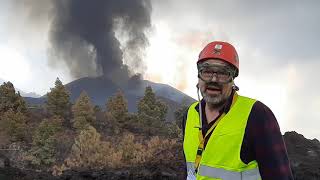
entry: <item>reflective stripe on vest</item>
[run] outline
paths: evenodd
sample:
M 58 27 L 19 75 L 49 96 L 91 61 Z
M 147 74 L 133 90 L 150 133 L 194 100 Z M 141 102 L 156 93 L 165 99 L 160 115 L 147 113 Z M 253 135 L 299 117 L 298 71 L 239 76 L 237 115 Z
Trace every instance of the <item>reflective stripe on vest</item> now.
M 251 161 L 248 165 L 241 161 L 240 155 L 241 147 L 246 126 L 249 115 L 255 100 L 241 96 L 238 96 L 238 98 L 227 114 L 219 123 L 208 140 L 207 145 L 203 153 L 198 172 L 196 175 L 194 173 L 194 166 L 197 149 L 199 144 L 198 131 L 197 127 L 199 126 L 199 114 L 195 108 L 197 104 L 195 103 L 191 105 L 188 111 L 184 140 L 184 151 L 186 159 L 188 175 L 194 176 L 198 179 L 231 180 L 256 180 L 260 179 L 257 161 Z
M 256 180 L 261 179 L 260 174 L 258 168 L 248 170 L 240 172 L 230 171 L 220 168 L 215 168 L 203 165 L 202 164 L 199 168 L 199 174 L 202 176 L 204 176 L 217 179 L 228 180 Z M 188 176 L 195 176 L 194 171 L 195 173 L 194 164 L 195 163 L 188 162 L 187 163 L 187 168 Z
M 208 177 L 221 179 L 224 180 L 256 180 L 260 179 L 260 176 L 258 168 L 254 169 L 252 169 L 240 172 L 230 171 L 220 168 L 215 168 L 202 165 L 199 168 L 199 175 Z

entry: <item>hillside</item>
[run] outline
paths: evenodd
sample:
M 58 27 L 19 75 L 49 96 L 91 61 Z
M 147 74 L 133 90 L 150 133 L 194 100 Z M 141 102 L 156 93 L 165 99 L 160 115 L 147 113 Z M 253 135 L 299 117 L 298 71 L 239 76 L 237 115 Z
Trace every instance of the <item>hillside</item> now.
M 70 93 L 71 102 L 75 102 L 75 101 L 79 96 L 82 91 L 86 91 L 94 105 L 97 105 L 104 108 L 108 98 L 112 97 L 119 89 L 123 92 L 125 96 L 128 101 L 128 108 L 129 112 L 136 112 L 136 107 L 137 103 L 143 96 L 144 91 L 147 86 L 151 86 L 157 97 L 168 105 L 168 110 L 167 119 L 172 120 L 174 116 L 174 111 L 183 103 L 188 105 L 195 101 L 194 99 L 180 91 L 170 86 L 165 84 L 155 83 L 150 81 L 144 80 L 137 80 L 139 81 L 131 80 L 126 84 L 118 85 L 113 82 L 104 76 L 98 77 L 87 77 L 75 80 L 65 85 Z M 46 100 L 46 96 L 39 98 L 34 98 L 26 97 L 25 99 L 29 105 L 39 105 L 44 104 Z

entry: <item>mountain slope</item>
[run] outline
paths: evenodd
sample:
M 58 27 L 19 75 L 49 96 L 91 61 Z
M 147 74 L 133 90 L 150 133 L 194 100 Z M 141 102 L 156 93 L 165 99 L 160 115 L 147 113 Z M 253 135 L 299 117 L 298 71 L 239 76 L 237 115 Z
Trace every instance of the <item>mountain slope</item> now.
M 70 98 L 73 103 L 79 96 L 82 91 L 86 91 L 93 103 L 93 104 L 98 105 L 104 108 L 108 98 L 112 97 L 119 89 L 123 92 L 125 96 L 128 101 L 128 108 L 130 112 L 135 112 L 137 109 L 137 104 L 139 100 L 143 97 L 146 86 L 151 86 L 157 97 L 168 105 L 168 112 L 167 119 L 174 119 L 174 111 L 184 103 L 188 105 L 195 101 L 194 99 L 180 91 L 168 85 L 164 84 L 155 83 L 150 81 L 144 80 L 131 80 L 126 84 L 119 85 L 105 77 L 101 76 L 99 77 L 87 77 L 75 80 L 65 85 L 70 93 Z M 26 101 L 30 104 L 44 104 L 46 96 L 39 98 L 26 98 Z
M 139 84 L 129 82 L 128 84 L 120 86 L 116 84 L 107 78 L 105 77 L 99 77 L 95 78 L 85 77 L 66 84 L 66 88 L 71 92 L 71 97 L 72 101 L 79 97 L 80 94 L 83 90 L 87 92 L 92 99 L 93 102 L 98 105 L 104 105 L 107 99 L 114 94 L 117 90 L 121 90 L 127 96 L 128 100 L 138 98 L 144 96 L 144 91 L 147 86 L 151 86 L 153 90 L 157 96 L 172 100 L 178 103 L 184 101 L 189 104 L 195 100 L 182 92 L 168 85 L 164 84 L 155 83 L 150 81 L 144 80 L 138 82 Z

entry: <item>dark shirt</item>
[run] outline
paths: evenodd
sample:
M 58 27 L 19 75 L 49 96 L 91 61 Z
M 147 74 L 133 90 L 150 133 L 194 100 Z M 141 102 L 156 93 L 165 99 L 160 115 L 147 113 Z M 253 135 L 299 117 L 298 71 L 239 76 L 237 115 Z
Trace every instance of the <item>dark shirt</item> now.
M 242 161 L 247 164 L 252 161 L 256 160 L 258 164 L 260 173 L 262 180 L 293 180 L 293 178 L 287 154 L 287 152 L 281 132 L 277 121 L 272 111 L 265 105 L 261 101 L 256 101 L 254 104 L 250 113 L 245 131 L 243 142 L 241 149 L 240 156 Z M 205 101 L 203 100 L 201 101 L 202 113 L 203 116 L 202 121 L 203 126 L 202 131 L 203 135 L 205 135 L 207 131 L 219 117 L 219 116 L 214 120 L 208 124 L 205 113 Z M 232 103 L 232 95 L 228 101 L 225 107 L 220 111 L 220 116 L 223 112 L 227 113 L 229 110 Z M 186 111 L 184 119 L 182 124 L 183 132 L 184 134 L 187 115 Z M 195 108 L 199 113 L 199 104 Z M 206 145 L 209 138 L 207 138 L 204 145 Z

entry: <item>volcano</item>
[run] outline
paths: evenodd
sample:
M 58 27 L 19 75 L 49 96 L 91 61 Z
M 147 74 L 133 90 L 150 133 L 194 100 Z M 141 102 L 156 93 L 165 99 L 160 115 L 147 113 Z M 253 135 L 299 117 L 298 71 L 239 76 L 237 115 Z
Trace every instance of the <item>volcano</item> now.
M 91 100 L 93 104 L 101 107 L 104 109 L 107 101 L 111 96 L 115 95 L 118 90 L 121 90 L 128 101 L 128 108 L 129 112 L 137 112 L 137 103 L 144 95 L 145 87 L 150 86 L 153 90 L 156 95 L 156 97 L 168 105 L 168 110 L 167 119 L 174 119 L 174 111 L 178 108 L 183 104 L 189 105 L 196 100 L 175 88 L 165 84 L 157 83 L 151 81 L 132 78 L 126 83 L 116 83 L 104 76 L 100 76 L 98 77 L 86 77 L 78 79 L 67 84 L 65 86 L 70 93 L 70 99 L 73 104 L 79 96 L 82 91 L 86 91 Z M 46 96 L 39 98 L 33 98 L 25 97 L 26 100 L 29 105 L 40 105 L 45 103 Z

